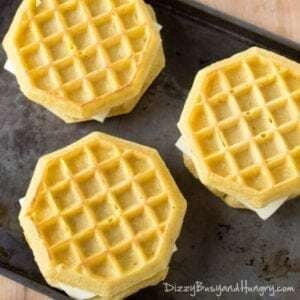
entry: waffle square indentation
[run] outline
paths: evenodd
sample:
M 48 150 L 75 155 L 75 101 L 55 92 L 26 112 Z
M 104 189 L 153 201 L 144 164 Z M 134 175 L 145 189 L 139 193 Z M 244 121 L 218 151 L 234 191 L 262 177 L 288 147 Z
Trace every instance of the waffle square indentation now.
M 169 200 L 168 197 L 164 197 L 156 201 L 150 205 L 153 212 L 154 212 L 157 219 L 159 223 L 161 223 L 166 222 L 169 218 L 171 214 L 172 210 L 172 208 Z
M 285 96 L 284 92 L 282 88 L 276 79 L 274 79 L 272 80 L 262 84 L 260 87 L 260 90 L 266 102 L 269 102 L 278 98 Z
M 22 48 L 23 47 L 27 46 L 37 41 L 37 37 L 35 32 L 33 29 L 31 24 L 29 23 L 23 26 L 25 27 L 21 28 L 20 29 L 20 34 L 16 42 L 17 42 L 18 47 Z
M 209 121 L 207 116 L 207 112 L 205 108 L 202 104 L 197 104 L 194 109 L 191 113 L 190 118 L 190 124 L 192 128 L 194 131 L 198 131 L 208 126 L 209 125 Z
M 47 173 L 45 177 L 45 181 L 48 187 L 49 185 L 49 187 L 53 186 L 67 178 L 67 175 L 61 163 L 60 162 L 57 162 L 50 164 L 47 170 Z
M 115 162 L 110 165 L 111 166 L 106 166 L 102 171 L 104 175 L 105 176 L 109 186 L 113 186 L 118 184 L 128 179 L 128 176 L 125 170 L 124 171 L 124 166 L 120 163 L 122 162 Z
M 83 231 L 92 226 L 92 225 L 90 222 L 89 216 L 87 214 L 84 209 L 78 209 L 77 211 L 73 211 L 69 213 L 70 214 L 64 216 L 64 219 L 69 227 L 73 234 L 76 234 Z
M 290 93 L 298 91 L 300 91 L 300 78 L 299 74 L 296 74 L 290 71 L 287 71 L 282 77 L 286 84 Z
M 121 33 L 121 32 L 119 29 L 115 19 L 112 17 L 106 17 L 108 18 L 101 19 L 98 21 L 94 23 L 95 27 L 97 30 L 102 40 L 103 39 L 104 40 L 112 37 L 117 35 Z
M 53 60 L 59 60 L 68 56 L 72 55 L 74 49 L 72 48 L 73 46 L 71 43 L 64 38 L 62 37 L 54 37 L 47 41 L 46 46 L 47 44 L 47 48 Z
M 256 57 L 254 56 L 247 61 L 247 63 L 251 70 L 253 75 L 256 79 L 266 76 L 269 74 L 272 74 L 272 69 L 269 63 L 259 57 Z
M 68 209 L 79 204 L 80 202 L 80 197 L 74 188 L 70 183 L 68 183 L 61 186 L 60 186 L 51 192 L 53 198 L 55 202 L 59 209 L 64 210 Z
M 146 197 L 148 198 L 156 196 L 162 193 L 163 192 L 163 188 L 160 182 L 156 176 L 150 176 L 140 181 L 139 183 Z
M 59 22 L 54 13 L 51 13 L 39 18 L 36 18 L 37 24 L 40 31 L 44 38 L 52 35 L 55 34 L 61 30 L 61 26 L 59 23 Z
M 63 15 L 67 26 L 71 27 L 75 25 L 86 21 L 87 19 L 85 14 L 83 10 L 79 5 L 80 4 L 76 4 L 69 7 L 62 12 Z
M 64 87 L 65 92 L 69 100 L 73 101 L 77 103 L 86 103 L 94 99 L 94 95 L 92 91 L 90 86 L 84 81 L 79 81 L 77 82 L 76 82 Z
M 249 76 L 246 71 L 243 65 L 236 65 L 238 66 L 234 66 L 225 71 L 225 75 L 227 78 L 231 86 L 231 87 L 235 87 L 247 82 L 249 80 Z
M 44 193 L 40 195 L 35 199 L 34 208 L 35 208 L 34 219 L 38 222 L 42 222 L 52 217 L 57 213 L 55 208 L 51 205 L 49 197 L 47 194 Z
M 121 267 L 124 272 L 130 272 L 139 267 L 140 264 L 141 266 L 142 261 L 139 255 L 135 249 L 131 246 L 129 246 L 115 254 L 115 257 Z
M 135 6 L 133 6 L 128 9 L 124 10 L 120 13 L 119 12 L 119 16 L 122 21 L 124 28 L 128 30 L 141 24 L 141 21 L 135 8 Z
M 146 45 L 147 40 L 147 36 L 146 32 L 144 28 L 138 28 L 138 29 L 130 31 L 130 32 L 128 35 L 132 48 L 136 53 L 142 51 Z
M 243 169 L 255 164 L 255 159 L 253 154 L 253 150 L 251 149 L 249 145 L 245 148 L 241 149 L 242 150 L 235 153 L 234 152 L 234 157 L 240 169 Z
M 116 276 L 118 273 L 111 260 L 109 257 L 105 257 L 100 259 L 95 259 L 93 262 L 88 265 L 87 265 L 90 271 L 97 276 L 101 277 L 102 278 L 110 278 Z
M 123 210 L 127 210 L 140 204 L 145 200 L 131 184 L 129 185 L 121 188 L 115 191 L 114 195 L 118 204 Z
M 112 224 L 112 223 L 105 227 L 101 230 L 108 243 L 111 247 L 115 246 L 123 241 L 125 241 L 127 238 L 128 234 L 124 228 L 124 225 L 119 222 L 114 223 L 116 224 Z
M 248 126 L 252 132 L 253 135 L 255 136 L 261 133 L 262 132 L 270 130 L 273 128 L 273 122 L 271 118 L 267 116 L 264 112 L 260 111 L 261 112 L 256 112 L 248 116 L 246 116 L 246 121 L 247 119 Z
M 134 153 L 130 153 L 125 156 L 125 159 L 134 175 L 136 175 L 140 173 L 143 173 L 150 169 L 150 164 L 146 157 Z
M 72 36 L 73 41 L 77 48 L 77 49 L 82 50 L 90 46 L 95 44 L 97 42 L 94 37 L 94 36 L 89 27 L 84 27 L 78 31 L 74 32 Z
M 64 265 L 72 268 L 77 266 L 80 262 L 80 260 L 74 249 L 72 245 L 68 244 L 67 245 L 63 244 L 65 245 L 60 245 L 55 247 L 52 251 L 53 251 L 53 255 L 55 260 L 57 264 L 62 264 Z
M 95 143 L 91 145 L 90 144 L 89 148 L 93 155 L 93 156 L 97 163 L 101 163 L 113 158 L 116 157 L 117 154 L 115 149 L 111 144 L 107 143 Z
M 48 58 L 43 48 L 40 46 L 32 45 L 34 46 L 30 46 L 30 48 L 26 48 L 26 51 L 23 51 L 22 54 L 23 60 L 26 66 L 29 70 L 37 68 L 48 64 L 49 62 Z
M 247 185 L 252 188 L 259 191 L 269 188 L 271 183 L 269 178 L 268 177 L 263 171 L 258 168 L 251 170 L 245 174 L 244 173 L 243 177 Z
M 243 89 L 243 90 L 236 93 L 235 96 L 241 110 L 242 112 L 247 111 L 252 109 L 260 105 L 259 102 L 258 97 L 256 93 L 253 88 L 246 88 L 248 89 Z
M 149 259 L 153 258 L 156 254 L 159 248 L 160 243 L 160 239 L 158 235 L 155 233 L 148 236 L 142 238 L 139 242 L 141 249 L 142 247 L 143 252 L 147 259 Z
M 276 137 L 273 135 L 261 134 L 260 137 L 261 137 L 258 143 L 257 144 L 264 158 L 267 159 L 277 155 L 283 152 L 280 146 L 276 140 Z
M 69 238 L 69 234 L 62 222 L 59 220 L 55 220 L 57 221 L 52 221 L 46 224 L 44 224 L 41 228 L 44 238 L 50 246 L 54 245 L 58 243 L 68 239 Z
M 102 241 L 99 238 L 94 232 L 91 232 L 91 233 L 77 240 L 77 244 L 79 247 L 82 254 L 86 257 L 87 257 L 102 253 L 104 250 L 105 252 L 105 246 L 104 246 Z
M 212 158 L 213 159 L 208 159 L 208 161 L 207 161 L 212 172 L 213 172 L 220 176 L 225 177 L 226 177 L 231 174 L 232 171 L 231 170 L 230 165 L 227 158 L 223 155 L 220 155 L 220 156 Z
M 290 150 L 293 150 L 295 147 L 300 146 L 300 129 L 298 125 L 296 126 L 294 126 L 287 131 L 283 133 L 282 134 L 283 137 L 287 145 Z
M 232 126 L 229 126 L 221 130 L 225 138 L 228 145 L 233 145 L 249 138 L 249 134 L 246 128 L 240 123 L 235 123 L 237 124 L 232 124 Z
M 108 56 L 112 64 L 113 63 L 114 63 L 125 58 L 129 57 L 131 53 L 130 49 L 126 43 L 123 39 L 119 39 L 111 43 L 107 43 L 105 46 L 105 49 Z
M 69 169 L 74 175 L 93 166 L 87 154 L 84 150 L 78 150 L 67 155 L 64 159 Z
M 231 104 L 230 106 L 230 99 L 226 96 L 218 99 L 212 103 L 211 102 L 211 106 L 218 121 L 221 121 L 225 119 L 229 118 L 234 115 L 234 110 L 232 106 Z
M 76 66 L 76 62 L 72 59 L 62 63 L 56 67 L 56 69 L 59 75 L 62 82 L 62 83 L 66 83 L 77 79 L 83 76 L 81 72 L 79 68 L 78 70 L 78 66 Z
M 84 66 L 88 74 L 98 70 L 104 69 L 106 65 L 104 60 L 97 50 L 92 50 L 92 51 L 84 53 L 80 58 L 82 63 Z
M 209 98 L 214 96 L 224 91 L 225 91 L 224 84 L 224 83 L 221 77 L 218 73 L 215 73 L 209 76 L 204 84 L 204 91 L 205 95 Z
M 280 183 L 290 179 L 296 176 L 296 174 L 295 170 L 292 165 L 289 161 L 285 159 L 282 163 L 277 163 L 273 166 L 270 166 L 269 169 L 275 181 L 275 183 L 279 184 Z
M 111 218 L 116 215 L 116 210 L 112 203 L 106 195 L 104 198 L 100 199 L 98 199 L 89 204 L 89 207 L 91 210 L 97 223 L 102 222 Z
M 89 9 L 91 15 L 94 17 L 101 15 L 110 11 L 112 8 L 110 0 L 101 0 L 103 1 L 95 0 L 86 0 L 86 3 Z
M 77 181 L 78 186 L 85 198 L 90 198 L 95 196 L 99 194 L 100 193 L 104 192 L 104 185 L 98 174 L 93 172 L 84 175 L 78 180 Z
M 132 217 L 128 219 L 128 221 L 135 234 L 137 234 L 147 230 L 154 227 L 155 225 L 152 220 L 147 214 L 144 209 L 142 210 Z
M 219 151 L 223 148 L 223 145 L 221 140 L 218 134 L 214 131 L 211 131 L 204 134 L 198 135 L 198 142 L 202 150 L 204 155 L 206 156 L 210 155 Z

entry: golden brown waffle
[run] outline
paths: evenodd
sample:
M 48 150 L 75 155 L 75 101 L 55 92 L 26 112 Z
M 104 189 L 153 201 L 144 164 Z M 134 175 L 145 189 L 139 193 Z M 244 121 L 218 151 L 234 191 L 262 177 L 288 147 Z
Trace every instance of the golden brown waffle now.
M 164 66 L 164 59 L 159 32 L 154 13 L 149 8 L 142 0 L 124 0 L 119 1 L 111 0 L 42 0 L 40 4 L 32 0 L 24 0 L 20 6 L 3 44 L 9 59 L 16 69 L 16 75 L 22 91 L 30 99 L 39 103 L 69 122 L 90 119 L 99 114 L 115 108 L 115 112 L 108 116 L 130 111 L 143 94 L 143 87 L 149 86 Z M 156 74 L 151 77 L 151 72 Z
M 26 238 L 33 252 L 41 271 L 49 284 L 62 283 L 93 292 L 102 297 L 114 297 L 137 287 L 142 288 L 141 283 L 153 282 L 167 269 L 173 250 L 175 241 L 179 234 L 185 210 L 186 203 L 166 167 L 156 150 L 99 133 L 93 133 L 73 144 L 40 159 L 35 171 L 20 214 L 20 221 Z
M 200 179 L 205 185 L 220 192 L 241 200 L 253 207 L 263 207 L 278 198 L 296 196 L 300 191 L 300 147 L 300 125 L 299 121 L 300 93 L 300 69 L 299 64 L 269 51 L 257 48 L 251 48 L 232 57 L 216 63 L 200 71 L 196 78 L 180 120 L 179 125 L 183 137 L 191 151 L 192 159 Z

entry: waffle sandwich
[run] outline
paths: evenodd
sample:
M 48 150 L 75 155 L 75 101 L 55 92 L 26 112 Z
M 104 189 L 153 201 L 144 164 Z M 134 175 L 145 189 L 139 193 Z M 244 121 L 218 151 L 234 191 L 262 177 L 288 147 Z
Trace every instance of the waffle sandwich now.
M 178 189 L 167 168 L 156 151 L 150 148 L 100 133 L 93 133 L 67 147 L 42 157 L 37 164 L 32 180 L 26 195 L 22 202 L 19 218 L 24 234 L 42 274 L 50 285 L 65 291 L 74 298 L 121 299 L 145 287 L 159 283 L 167 275 L 169 262 L 174 251 L 175 243 L 180 231 L 187 203 Z
M 266 50 L 254 47 L 207 67 L 199 72 L 187 100 L 178 125 L 182 135 L 176 145 L 184 152 L 184 161 L 189 170 L 205 185 L 229 205 L 238 208 L 246 208 L 256 211 L 261 218 L 266 219 L 276 211 L 286 201 L 300 194 L 300 116 L 299 112 L 300 104 L 300 68 L 299 64 L 286 58 Z
M 80 122 L 92 119 L 102 121 L 107 117 L 128 113 L 134 108 L 144 93 L 161 71 L 165 64 L 165 60 L 159 31 L 160 27 L 156 21 L 154 12 L 150 6 L 145 4 L 143 0 L 28 0 L 23 0 L 12 23 L 3 43 L 8 59 L 7 69 L 14 73 L 22 91 L 29 99 L 40 104 L 68 123 Z

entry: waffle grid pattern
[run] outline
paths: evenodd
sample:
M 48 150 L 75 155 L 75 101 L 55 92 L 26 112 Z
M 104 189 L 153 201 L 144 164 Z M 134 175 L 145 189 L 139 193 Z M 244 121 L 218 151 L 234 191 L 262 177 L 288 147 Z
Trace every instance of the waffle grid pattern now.
M 204 158 L 205 163 L 211 171 L 220 176 L 226 177 L 259 191 L 268 189 L 278 184 L 284 184 L 298 177 L 300 173 L 300 128 L 299 119 L 300 97 L 300 75 L 294 73 L 290 70 L 281 66 L 275 62 L 257 54 L 245 57 L 237 62 L 212 73 L 204 80 L 203 85 L 204 90 L 193 109 L 190 120 L 190 124 L 198 147 Z
M 117 277 L 131 272 L 145 265 L 156 255 L 164 233 L 166 222 L 170 216 L 171 204 L 168 195 L 151 162 L 146 156 L 135 153 L 131 150 L 123 151 L 111 143 L 92 143 L 69 153 L 50 165 L 43 182 L 42 191 L 38 194 L 30 215 L 47 245 L 49 251 L 56 264 L 63 264 L 69 268 L 104 278 Z
M 137 1 L 133 0 L 105 0 L 101 1 L 93 0 L 44 0 L 40 5 L 29 10 L 18 36 L 17 40 L 18 52 L 24 67 L 31 80 L 33 85 L 43 90 L 51 92 L 81 105 L 95 99 L 115 92 L 131 82 L 134 77 L 142 54 L 149 39 L 148 29 L 143 12 Z

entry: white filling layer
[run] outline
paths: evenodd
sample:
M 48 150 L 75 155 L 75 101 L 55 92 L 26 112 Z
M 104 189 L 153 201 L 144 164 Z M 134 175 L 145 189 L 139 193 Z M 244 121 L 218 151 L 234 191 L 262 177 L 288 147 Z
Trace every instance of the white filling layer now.
M 93 120 L 103 123 L 109 114 L 109 113 L 111 109 L 107 109 L 107 110 L 92 117 Z
M 4 69 L 13 74 L 14 76 L 15 74 L 15 68 L 12 63 L 8 60 L 7 59 L 4 65 Z
M 20 199 L 19 200 L 20 206 L 23 207 L 25 201 L 25 197 L 24 197 Z
M 93 120 L 103 123 L 109 114 L 110 110 L 111 109 L 107 109 L 107 110 L 103 112 L 92 117 Z M 14 76 L 15 74 L 15 68 L 12 63 L 8 60 L 7 59 L 4 65 L 4 69 L 13 74 Z
M 83 300 L 92 298 L 97 296 L 97 294 L 77 288 L 61 283 L 57 283 L 57 285 L 56 287 L 62 290 L 71 297 L 75 299 Z
M 235 199 L 240 202 L 244 205 L 249 209 L 255 212 L 261 219 L 265 220 L 269 218 L 271 216 L 286 202 L 289 197 L 290 196 L 288 196 L 277 199 L 275 199 L 265 207 L 261 208 L 257 208 L 253 207 L 243 200 L 239 199 Z M 177 148 L 191 159 L 193 160 L 193 154 L 190 148 L 185 141 L 183 136 L 181 136 L 175 144 Z
M 261 219 L 266 220 L 270 217 L 286 202 L 289 197 L 282 197 L 269 203 L 266 207 L 260 208 L 255 208 L 250 206 L 247 202 L 239 200 L 242 204 L 243 204 L 248 208 L 256 213 Z
M 155 25 L 159 33 L 161 31 L 163 27 L 161 24 L 157 23 L 155 23 Z

